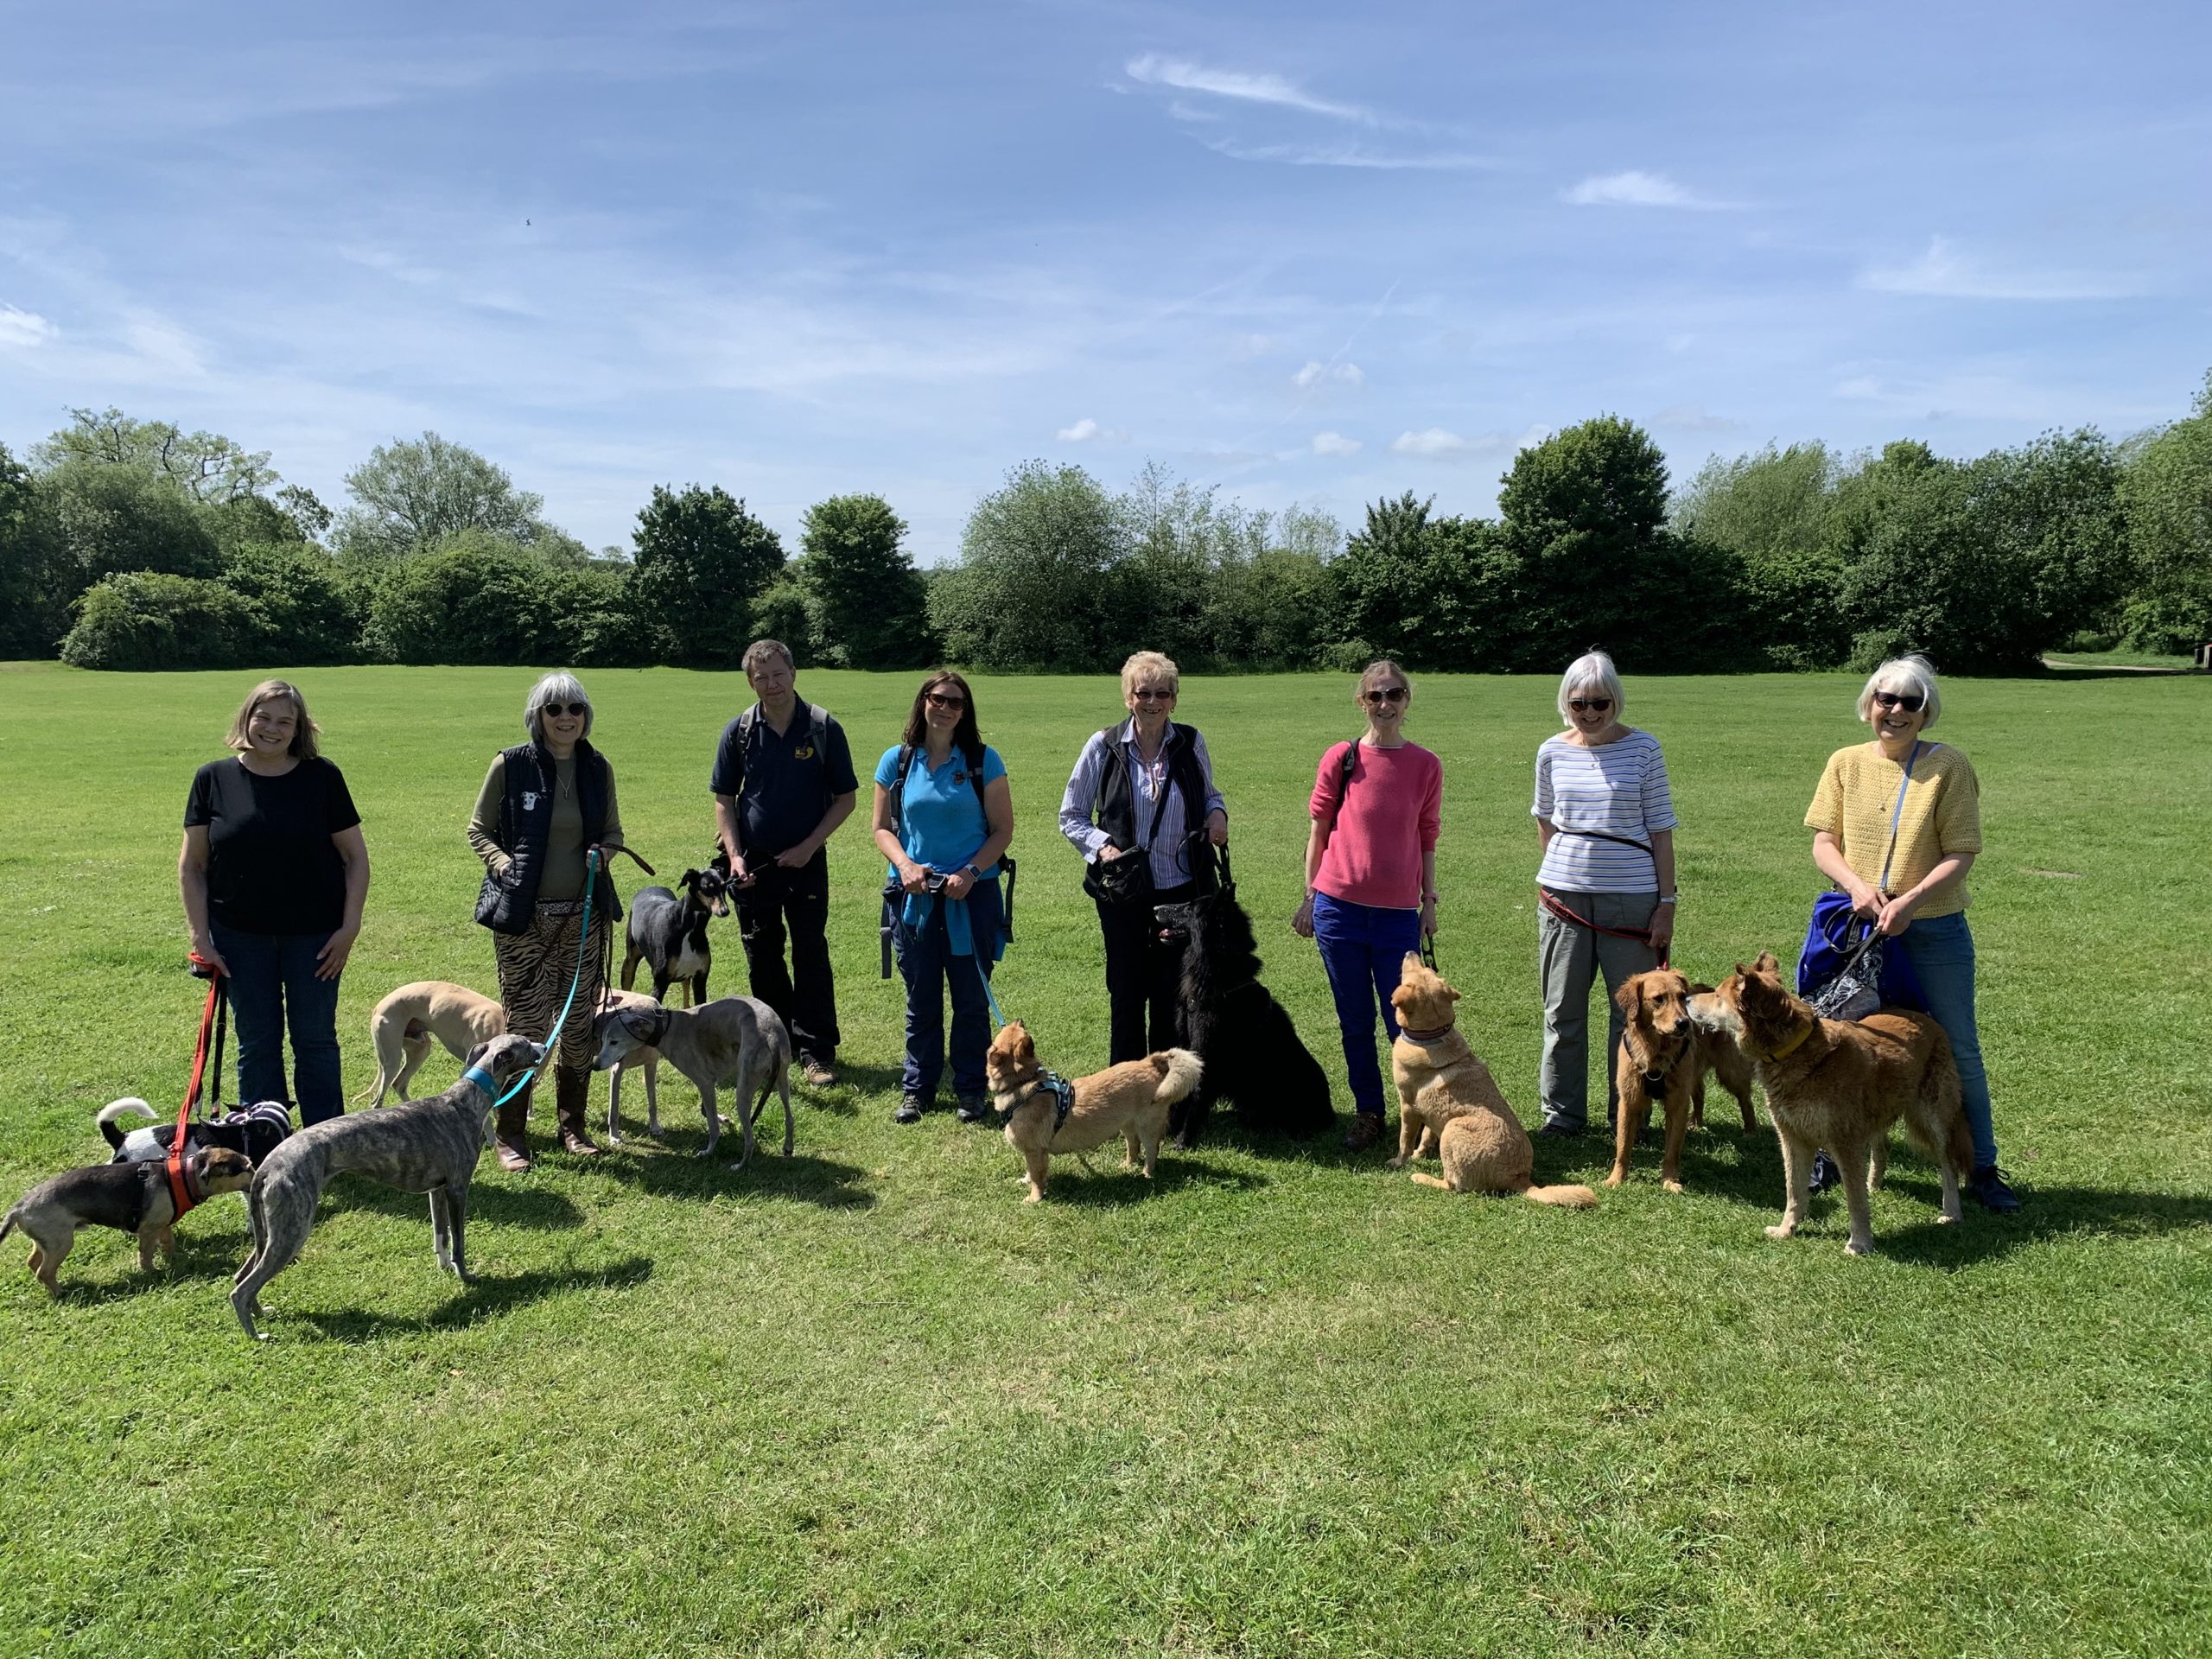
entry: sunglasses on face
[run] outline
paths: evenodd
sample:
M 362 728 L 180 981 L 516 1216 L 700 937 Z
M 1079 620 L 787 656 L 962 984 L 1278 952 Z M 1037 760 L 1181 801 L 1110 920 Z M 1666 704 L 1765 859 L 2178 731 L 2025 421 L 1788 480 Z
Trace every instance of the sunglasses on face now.
M 947 694 L 932 690 L 925 694 L 925 701 L 931 706 L 943 709 L 959 710 L 965 707 L 965 698 L 957 694 Z
M 1370 690 L 1362 694 L 1363 700 L 1370 703 L 1395 703 L 1406 701 L 1409 690 L 1402 685 Z
M 1612 705 L 1612 700 L 1609 698 L 1569 698 L 1568 707 L 1576 713 L 1589 713 L 1602 714 L 1610 710 Z
M 1923 707 L 1924 698 L 1917 694 L 1902 694 L 1885 691 L 1878 691 L 1873 694 L 1873 702 L 1884 709 L 1897 709 L 1907 712 L 1917 712 Z
M 566 716 L 582 717 L 588 713 L 589 705 L 582 701 L 571 703 L 550 702 L 541 705 L 542 712 L 550 716 L 556 718 Z
M 1129 695 L 1137 701 L 1173 701 L 1177 695 L 1175 690 L 1143 687 L 1134 690 Z

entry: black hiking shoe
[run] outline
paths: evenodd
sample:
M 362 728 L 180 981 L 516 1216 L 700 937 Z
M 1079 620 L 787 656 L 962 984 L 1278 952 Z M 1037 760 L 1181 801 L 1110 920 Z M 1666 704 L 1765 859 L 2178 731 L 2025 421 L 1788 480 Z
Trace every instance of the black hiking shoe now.
M 1816 1150 L 1808 1179 L 1808 1191 L 1815 1194 L 1827 1191 L 1840 1182 L 1840 1168 L 1825 1150 Z
M 2013 1213 L 2021 1207 L 2021 1200 L 2006 1181 L 2000 1169 L 1993 1164 L 1974 1169 L 1969 1175 L 1967 1185 L 1970 1192 L 1986 1209 L 1997 1213 Z
M 912 1124 L 920 1122 L 927 1103 L 919 1095 L 907 1094 L 903 1098 L 894 1115 L 894 1122 L 901 1124 Z

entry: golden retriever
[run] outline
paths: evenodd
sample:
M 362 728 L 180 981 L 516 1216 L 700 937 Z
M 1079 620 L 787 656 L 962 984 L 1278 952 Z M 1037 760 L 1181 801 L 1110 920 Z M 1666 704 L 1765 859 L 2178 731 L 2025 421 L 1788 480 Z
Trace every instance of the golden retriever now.
M 1751 1097 L 1751 1062 L 1732 1039 L 1719 1032 L 1702 1029 L 1689 1017 L 1689 1000 L 1714 988 L 1693 984 L 1680 971 L 1662 968 L 1633 976 L 1622 984 L 1614 996 L 1627 1020 L 1616 1069 L 1616 1158 L 1605 1185 L 1617 1187 L 1625 1180 L 1634 1145 L 1649 1121 L 1655 1101 L 1664 1103 L 1665 1141 L 1662 1174 L 1665 1191 L 1681 1192 L 1680 1155 L 1687 1128 L 1694 1119 L 1700 1125 L 1707 1074 L 1715 1074 L 1738 1101 L 1746 1132 L 1757 1128 Z
M 1806 1216 L 1812 1154 L 1825 1146 L 1837 1159 L 1849 1213 L 1848 1254 L 1872 1252 L 1869 1194 L 1880 1182 L 1886 1160 L 1886 1131 L 1902 1117 L 1910 1139 L 1939 1164 L 1942 1221 L 1953 1224 L 1960 1218 L 1960 1180 L 1972 1167 L 1972 1147 L 1961 1106 L 1961 1086 L 1947 1036 L 1935 1020 L 1923 1014 L 1885 1009 L 1855 1023 L 1824 1020 L 1784 986 L 1774 955 L 1764 952 L 1749 969 L 1741 964 L 1713 993 L 1691 1000 L 1693 1018 L 1730 1034 L 1757 1065 L 1783 1152 L 1787 1183 L 1783 1222 L 1765 1230 L 1770 1238 L 1789 1238 Z
M 1025 1202 L 1044 1198 L 1052 1154 L 1084 1154 L 1118 1137 L 1126 1141 L 1125 1168 L 1140 1164 L 1147 1179 L 1152 1179 L 1172 1107 L 1198 1088 L 1203 1069 L 1198 1056 L 1185 1049 L 1169 1049 L 1071 1082 L 1072 1099 L 1065 1114 L 1037 1058 L 1034 1042 L 1020 1021 L 1002 1027 L 986 1054 L 987 1077 L 1007 1141 L 1024 1156 L 1028 1189 Z
M 1442 1179 L 1414 1172 L 1413 1181 L 1452 1191 L 1520 1194 L 1537 1203 L 1587 1208 L 1598 1201 L 1592 1189 L 1580 1185 L 1536 1186 L 1533 1183 L 1533 1148 L 1529 1137 L 1484 1065 L 1457 1028 L 1455 1004 L 1461 995 L 1412 952 L 1407 953 L 1392 1002 L 1401 1029 L 1392 1050 L 1393 1073 L 1401 1103 L 1400 1151 L 1390 1167 L 1435 1151 L 1444 1172 Z

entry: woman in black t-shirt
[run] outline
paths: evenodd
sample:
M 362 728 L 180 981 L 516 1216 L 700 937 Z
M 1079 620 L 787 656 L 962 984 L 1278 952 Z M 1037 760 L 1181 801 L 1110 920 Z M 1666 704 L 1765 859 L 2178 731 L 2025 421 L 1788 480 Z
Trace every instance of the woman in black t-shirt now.
M 239 1100 L 288 1099 L 297 1107 L 302 1125 L 339 1115 L 344 1109 L 335 1018 L 340 976 L 360 927 L 370 868 L 359 817 L 340 769 L 318 754 L 316 726 L 295 686 L 273 678 L 256 687 L 239 710 L 226 739 L 235 755 L 200 767 L 188 799 L 179 880 L 194 951 L 223 972 L 236 1029 Z M 295 1088 L 286 1089 L 282 1045 L 288 1029 L 293 1050 Z

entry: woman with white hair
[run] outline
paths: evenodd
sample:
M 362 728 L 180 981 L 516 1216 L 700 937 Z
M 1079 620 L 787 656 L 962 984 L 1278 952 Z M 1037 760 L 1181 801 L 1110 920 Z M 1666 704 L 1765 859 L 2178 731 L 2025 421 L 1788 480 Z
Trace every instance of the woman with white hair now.
M 1996 1211 L 2017 1211 L 2019 1202 L 1998 1167 L 1989 1088 L 1979 1042 L 1974 1007 L 1975 950 L 1965 912 L 1969 901 L 1964 879 L 1982 848 L 1978 779 L 1967 757 L 1950 745 L 1926 741 L 1921 734 L 1936 723 L 1942 705 L 1934 669 L 1924 658 L 1913 654 L 1884 663 L 1869 677 L 1857 700 L 1858 718 L 1873 728 L 1873 741 L 1840 748 L 1829 757 L 1806 818 L 1816 867 L 1853 900 L 1853 912 L 1903 948 L 1934 1017 L 1949 1037 L 1975 1155 L 1967 1188 L 1984 1206 Z M 1837 1179 L 1823 1152 L 1812 1175 L 1815 1191 Z
M 561 671 L 542 677 L 525 697 L 523 719 L 531 741 L 497 754 L 484 780 L 466 834 L 487 869 L 476 918 L 493 931 L 498 976 L 510 1033 L 544 1041 L 576 976 L 581 943 L 584 976 L 553 1057 L 559 1142 L 570 1154 L 592 1157 L 600 1152 L 586 1130 L 586 1103 L 592 1059 L 592 1016 L 596 1002 L 595 966 L 602 958 L 620 907 L 603 860 L 591 894 L 591 937 L 579 941 L 588 849 L 617 849 L 624 844 L 613 769 L 587 739 L 594 721 L 589 696 L 574 676 Z M 535 1081 L 498 1109 L 496 1152 L 502 1169 L 524 1172 L 531 1166 L 524 1129 Z
M 1570 665 L 1560 683 L 1556 704 L 1566 730 L 1544 741 L 1536 754 L 1535 804 L 1541 857 L 1538 875 L 1540 959 L 1545 1007 L 1540 1082 L 1544 1136 L 1576 1137 L 1586 1129 L 1588 1001 L 1594 978 L 1601 970 L 1609 995 L 1608 1041 L 1605 1067 L 1609 1116 L 1618 1107 L 1614 1065 L 1626 1018 L 1612 995 L 1627 979 L 1661 965 L 1673 937 L 1676 900 L 1672 836 L 1676 825 L 1663 753 L 1655 737 L 1622 723 L 1625 695 L 1610 656 L 1594 649 Z

